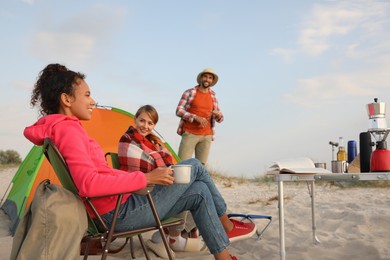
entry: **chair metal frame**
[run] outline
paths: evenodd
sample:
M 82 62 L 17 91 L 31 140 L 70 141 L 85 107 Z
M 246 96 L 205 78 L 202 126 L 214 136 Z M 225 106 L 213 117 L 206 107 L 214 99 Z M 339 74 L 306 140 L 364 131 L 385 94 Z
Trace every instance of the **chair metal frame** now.
M 146 196 L 156 221 L 155 225 L 147 227 L 130 230 L 122 232 L 115 232 L 116 221 L 123 196 L 123 195 L 128 193 L 114 194 L 109 194 L 97 197 L 81 197 L 87 207 L 95 214 L 96 218 L 103 230 L 99 231 L 87 210 L 86 209 L 88 220 L 88 234 L 83 239 L 87 244 L 84 256 L 84 260 L 88 258 L 91 242 L 98 240 L 103 244 L 103 250 L 101 259 L 106 259 L 110 249 L 110 245 L 113 240 L 117 238 L 130 237 L 137 235 L 139 239 L 146 258 L 146 259 L 150 259 L 142 237 L 142 233 L 157 230 L 160 232 L 166 250 L 168 255 L 169 259 L 174 259 L 163 229 L 169 227 L 181 225 L 185 222 L 182 219 L 172 218 L 162 221 L 160 219 L 150 193 L 150 189 L 146 189 Z M 79 196 L 78 191 L 74 183 L 69 169 L 67 164 L 56 146 L 50 138 L 45 138 L 43 146 L 43 152 L 53 168 L 63 187 Z M 117 198 L 114 214 L 111 226 L 108 226 L 98 213 L 92 202 L 94 200 L 105 197 L 110 197 L 115 195 Z M 131 257 L 135 258 L 133 252 Z

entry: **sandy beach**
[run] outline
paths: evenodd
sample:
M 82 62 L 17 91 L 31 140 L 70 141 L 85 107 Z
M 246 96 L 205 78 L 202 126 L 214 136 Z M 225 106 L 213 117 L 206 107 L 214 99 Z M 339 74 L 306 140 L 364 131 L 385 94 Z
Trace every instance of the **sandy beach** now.
M 317 235 L 321 243 L 315 246 L 312 237 L 310 198 L 306 183 L 285 183 L 285 229 L 286 259 L 386 259 L 390 259 L 390 234 L 390 190 L 386 188 L 342 188 L 326 183 L 316 186 L 316 207 Z M 276 183 L 272 182 L 262 184 L 246 181 L 234 181 L 217 179 L 216 182 L 228 205 L 229 213 L 261 214 L 273 216 L 273 222 L 260 241 L 253 238 L 233 243 L 228 250 L 240 259 L 280 259 L 277 189 Z M 4 213 L 0 210 L 0 259 L 9 259 L 12 243 L 12 238 L 8 232 L 9 219 Z M 1 170 L 0 196 L 2 197 L 6 190 L 8 185 L 17 169 L 12 168 L 5 170 Z M 214 259 L 207 251 L 206 253 L 176 253 L 176 259 Z M 131 259 L 129 249 L 126 248 L 119 253 L 109 256 L 108 259 Z M 145 259 L 136 239 L 136 259 Z M 263 228 L 265 220 L 256 220 L 258 227 Z M 151 259 L 160 259 L 155 255 L 150 252 Z M 91 256 L 90 259 L 99 259 L 99 256 Z M 149 239 L 151 234 L 146 234 L 145 239 Z

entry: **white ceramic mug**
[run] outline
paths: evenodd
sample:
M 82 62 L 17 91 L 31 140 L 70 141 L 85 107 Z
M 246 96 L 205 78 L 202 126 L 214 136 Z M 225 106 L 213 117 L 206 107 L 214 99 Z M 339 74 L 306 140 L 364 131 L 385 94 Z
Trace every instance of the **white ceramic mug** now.
M 186 184 L 190 183 L 191 177 L 191 169 L 192 165 L 188 165 L 178 164 L 176 165 L 172 165 L 173 172 L 174 182 L 178 184 Z

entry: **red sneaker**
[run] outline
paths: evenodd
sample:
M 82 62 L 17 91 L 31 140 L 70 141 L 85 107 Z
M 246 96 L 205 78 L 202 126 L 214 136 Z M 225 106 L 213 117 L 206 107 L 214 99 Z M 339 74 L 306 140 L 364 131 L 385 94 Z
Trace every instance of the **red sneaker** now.
M 231 255 L 230 254 L 231 260 L 237 260 L 239 259 L 235 256 Z
M 234 225 L 233 229 L 229 232 L 227 232 L 228 237 L 231 243 L 232 242 L 233 242 L 249 238 L 253 236 L 255 234 L 256 230 L 256 225 L 252 222 L 244 222 L 238 221 L 234 219 L 230 219 L 233 223 Z

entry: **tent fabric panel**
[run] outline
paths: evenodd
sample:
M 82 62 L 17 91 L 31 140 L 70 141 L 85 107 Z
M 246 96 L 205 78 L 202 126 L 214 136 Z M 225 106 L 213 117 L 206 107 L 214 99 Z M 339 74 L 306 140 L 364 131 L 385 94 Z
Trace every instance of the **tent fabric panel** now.
M 93 111 L 92 118 L 87 121 L 81 121 L 82 125 L 87 131 L 90 137 L 95 139 L 99 143 L 103 149 L 104 153 L 109 152 L 117 152 L 118 148 L 118 144 L 121 137 L 126 131 L 130 125 L 135 126 L 134 118 L 133 114 L 120 112 L 122 110 L 114 109 L 95 108 Z
M 23 206 L 23 211 L 25 211 L 32 201 L 36 190 L 39 184 L 47 179 L 53 184 L 61 185 L 52 167 L 42 153 L 41 155 L 42 163 L 36 176 L 33 182 L 31 182 L 31 186 L 29 194 L 27 197 L 26 203 L 24 207 Z M 39 147 L 41 151 L 42 152 L 42 147 Z
M 35 179 L 43 160 L 42 154 L 43 155 L 41 147 L 37 146 L 33 146 L 32 148 L 22 163 L 15 175 L 12 181 L 12 187 L 7 197 L 7 199 L 15 202 L 17 208 L 18 216 L 22 210 L 26 200 L 30 193 L 33 181 Z
M 43 157 L 42 158 L 43 153 L 41 147 L 37 146 L 33 146 L 20 166 L 14 176 L 12 180 L 12 187 L 8 195 L 6 200 L 1 208 L 9 217 L 11 222 L 10 225 L 10 231 L 12 235 L 13 235 L 20 220 L 24 213 L 26 202 L 31 190 L 32 184 L 39 170 Z

